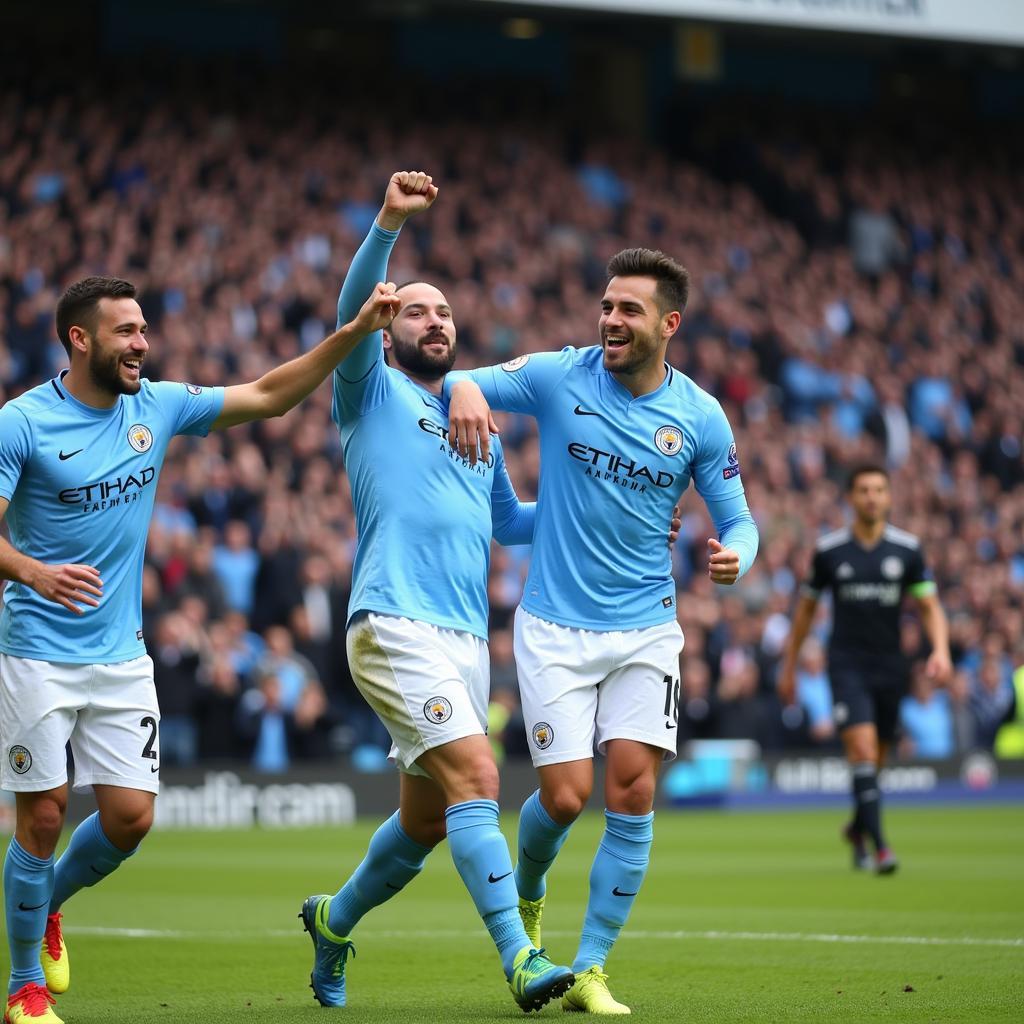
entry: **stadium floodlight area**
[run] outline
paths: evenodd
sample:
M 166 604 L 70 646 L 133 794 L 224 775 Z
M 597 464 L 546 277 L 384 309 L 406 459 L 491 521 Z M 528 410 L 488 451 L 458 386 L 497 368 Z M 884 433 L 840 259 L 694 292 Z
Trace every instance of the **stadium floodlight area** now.
M 1017 0 L 888 0 L 531 0 L 534 6 L 712 20 L 796 28 L 914 37 L 1024 47 L 1024 4 Z M 494 3 L 502 0 L 479 0 L 484 3 Z

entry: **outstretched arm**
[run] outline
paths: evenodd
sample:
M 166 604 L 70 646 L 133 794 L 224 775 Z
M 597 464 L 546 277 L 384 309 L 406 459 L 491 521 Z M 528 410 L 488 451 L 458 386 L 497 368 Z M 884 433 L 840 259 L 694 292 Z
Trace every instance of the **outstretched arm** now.
M 340 328 L 310 351 L 268 372 L 256 381 L 226 388 L 221 413 L 212 425 L 214 429 L 226 428 L 249 421 L 282 415 L 308 396 L 354 348 L 367 334 L 381 329 L 391 322 L 401 303 L 394 284 L 377 284 L 354 319 Z

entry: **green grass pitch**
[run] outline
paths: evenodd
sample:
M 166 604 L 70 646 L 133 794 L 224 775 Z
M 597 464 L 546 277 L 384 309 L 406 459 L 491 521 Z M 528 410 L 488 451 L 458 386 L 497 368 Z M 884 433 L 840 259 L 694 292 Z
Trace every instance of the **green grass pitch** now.
M 608 964 L 613 994 L 633 1007 L 634 1020 L 692 1022 L 911 1022 L 952 1024 L 1024 1021 L 1024 811 L 1019 807 L 889 808 L 890 837 L 904 864 L 889 879 L 853 873 L 838 837 L 842 811 L 658 814 L 652 868 L 629 923 Z M 335 1011 L 320 1010 L 307 987 L 312 948 L 296 917 L 302 898 L 313 892 L 333 892 L 357 863 L 376 822 L 341 830 L 155 833 L 140 853 L 107 882 L 79 894 L 64 908 L 73 984 L 56 1009 L 69 1024 L 156 1024 L 160 1022 L 363 1022 L 490 1021 L 522 1019 L 502 979 L 498 959 L 442 846 L 405 892 L 369 916 L 356 931 L 357 958 L 349 963 L 349 1007 Z M 593 812 L 579 821 L 550 876 L 545 941 L 554 959 L 571 963 L 585 902 L 588 871 L 602 820 Z M 561 1018 L 561 1009 L 553 1003 L 540 1016 Z M 506 832 L 512 835 L 515 817 L 504 817 Z

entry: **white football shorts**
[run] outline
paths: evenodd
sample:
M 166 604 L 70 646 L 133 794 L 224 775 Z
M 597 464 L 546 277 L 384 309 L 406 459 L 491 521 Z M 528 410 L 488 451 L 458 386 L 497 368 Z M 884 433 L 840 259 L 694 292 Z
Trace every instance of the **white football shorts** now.
M 679 656 L 683 646 L 683 632 L 676 621 L 643 628 L 620 631 L 591 631 L 559 625 L 537 617 L 519 607 L 515 615 L 514 644 L 524 720 L 534 766 L 592 758 L 596 739 L 598 753 L 604 754 L 609 739 L 632 739 L 663 749 L 667 761 L 676 757 L 680 682 Z
M 346 639 L 350 668 L 357 687 L 388 730 L 393 742 L 389 757 L 407 774 L 427 775 L 415 762 L 424 752 L 466 736 L 486 734 L 489 693 L 489 656 L 486 642 L 467 632 L 439 627 L 417 620 L 369 612 L 357 614 L 349 626 Z
M 18 792 L 36 792 L 57 788 L 68 781 L 65 745 L 70 741 L 74 762 L 74 791 L 84 791 L 99 783 L 157 793 L 159 789 L 159 712 L 151 658 L 147 655 L 121 663 L 90 665 L 45 662 L 0 653 L 0 742 L 3 755 L 0 778 L 3 789 Z

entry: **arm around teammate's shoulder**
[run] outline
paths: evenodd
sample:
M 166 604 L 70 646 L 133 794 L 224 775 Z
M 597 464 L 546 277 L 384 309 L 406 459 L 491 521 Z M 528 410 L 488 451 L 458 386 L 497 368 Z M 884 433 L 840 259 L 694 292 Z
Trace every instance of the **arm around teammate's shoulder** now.
M 536 502 L 522 502 L 517 495 L 504 463 L 500 447 L 496 445 L 491 496 L 492 518 L 492 536 L 499 544 L 506 546 L 532 544 L 536 515 Z
M 476 451 L 486 452 L 487 433 L 498 433 L 490 409 L 526 414 L 539 418 L 551 394 L 574 366 L 577 350 L 567 347 L 559 352 L 546 352 L 519 356 L 500 364 L 467 371 L 453 371 L 446 376 L 442 390 L 442 397 L 449 401 L 449 426 L 453 446 L 473 462 Z
M 379 283 L 375 287 L 355 318 L 340 328 L 310 351 L 268 372 L 256 381 L 226 388 L 221 412 L 213 425 L 214 429 L 222 429 L 242 423 L 282 415 L 308 396 L 364 337 L 390 323 L 400 304 L 394 284 Z

